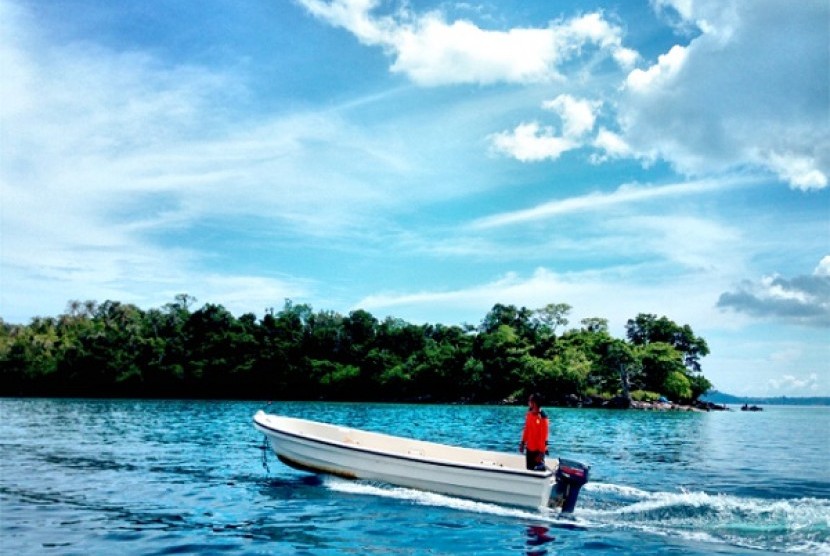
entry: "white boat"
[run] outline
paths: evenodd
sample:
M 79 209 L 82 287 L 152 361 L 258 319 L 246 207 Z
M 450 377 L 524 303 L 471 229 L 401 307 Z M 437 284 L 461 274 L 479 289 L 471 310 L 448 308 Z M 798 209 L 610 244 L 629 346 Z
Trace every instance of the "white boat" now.
M 255 428 L 264 434 L 280 461 L 292 467 L 315 473 L 325 473 L 347 478 L 378 481 L 400 486 L 500 504 L 534 508 L 561 505 L 563 512 L 572 512 L 581 486 L 588 480 L 588 468 L 576 462 L 549 458 L 545 471 L 527 471 L 523 455 L 452 446 L 383 434 L 313 421 L 269 414 L 259 410 L 253 418 Z

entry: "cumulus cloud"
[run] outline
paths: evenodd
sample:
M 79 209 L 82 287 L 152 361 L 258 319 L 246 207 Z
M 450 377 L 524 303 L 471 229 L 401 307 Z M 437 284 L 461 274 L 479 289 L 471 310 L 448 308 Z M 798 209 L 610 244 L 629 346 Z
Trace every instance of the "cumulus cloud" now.
M 520 161 L 526 162 L 533 161 L 540 161 L 548 159 L 557 159 L 562 153 L 577 147 L 578 143 L 567 137 L 558 136 L 551 126 L 542 127 L 538 122 L 522 123 L 511 131 L 494 134 L 489 137 L 494 151 L 510 155 Z
M 486 29 L 465 19 L 449 20 L 440 10 L 417 14 L 406 6 L 395 11 L 379 0 L 298 0 L 311 13 L 330 24 L 346 29 L 365 44 L 383 48 L 392 59 L 390 69 L 423 86 L 465 84 L 571 82 L 562 74 L 568 62 L 596 53 L 614 60 L 623 72 L 618 83 L 598 85 L 597 96 L 612 96 L 614 112 L 593 137 L 581 137 L 593 132 L 593 122 L 569 112 L 573 106 L 544 104 L 542 108 L 559 110 L 564 126 L 560 133 L 540 118 L 488 137 L 495 151 L 528 163 L 556 159 L 566 150 L 589 146 L 597 150 L 589 157 L 594 164 L 621 158 L 635 158 L 647 165 L 662 159 L 685 175 L 694 177 L 756 167 L 797 189 L 807 191 L 827 188 L 830 168 L 830 55 L 829 4 L 821 0 L 786 3 L 775 0 L 735 3 L 712 0 L 654 0 L 651 5 L 687 42 L 674 45 L 650 64 L 634 68 L 641 59 L 637 52 L 623 46 L 623 29 L 598 13 L 590 13 L 532 28 Z M 589 71 L 593 60 L 579 69 Z
M 601 102 L 575 98 L 571 95 L 563 94 L 552 100 L 544 102 L 542 106 L 545 109 L 550 110 L 558 114 L 562 121 L 563 125 L 562 132 L 564 136 L 572 138 L 578 138 L 583 136 L 593 130 L 597 115 L 597 111 L 601 105 Z
M 765 169 L 795 189 L 815 190 L 827 187 L 830 174 L 830 101 L 830 51 L 826 48 L 830 37 L 830 5 L 819 0 L 790 3 L 768 0 L 746 3 L 733 3 L 716 0 L 660 0 L 654 3 L 660 11 L 673 11 L 682 27 L 695 29 L 697 35 L 686 45 L 676 45 L 649 66 L 629 72 L 617 113 L 623 141 L 635 152 L 663 158 L 685 174 L 698 175 L 750 166 Z
M 622 32 L 619 26 L 610 23 L 599 13 L 589 13 L 566 20 L 555 21 L 544 27 L 501 30 L 484 29 L 468 20 L 447 21 L 445 15 L 437 11 L 419 14 L 403 9 L 393 13 L 381 14 L 382 2 L 375 0 L 298 0 L 309 12 L 332 25 L 346 29 L 366 45 L 382 47 L 394 59 L 390 70 L 403 74 L 416 83 L 427 86 L 467 83 L 489 84 L 498 82 L 519 83 L 543 82 L 560 77 L 559 69 L 563 63 L 581 55 L 590 47 L 608 55 L 622 67 L 631 68 L 638 58 L 638 53 L 622 45 Z
M 639 59 L 639 53 L 622 45 L 622 28 L 607 21 L 601 13 L 590 13 L 550 22 L 548 26 L 535 28 L 485 29 L 468 20 L 448 21 L 440 11 L 417 14 L 404 8 L 392 13 L 381 13 L 384 4 L 377 0 L 299 0 L 309 12 L 332 25 L 346 29 L 364 44 L 382 47 L 393 59 L 390 69 L 423 86 L 506 83 L 524 84 L 565 80 L 560 70 L 564 64 L 591 52 L 613 59 L 620 68 L 630 70 Z M 510 130 L 491 134 L 488 139 L 493 151 L 526 162 L 556 160 L 565 152 L 591 142 L 587 135 L 593 130 L 601 102 L 577 98 L 564 94 L 542 104 L 542 109 L 554 112 L 561 120 L 561 129 L 534 121 L 520 123 Z M 621 155 L 618 147 L 612 154 Z
M 601 163 L 609 159 L 634 157 L 635 153 L 630 146 L 621 135 L 602 126 L 598 132 L 592 144 L 599 152 L 593 154 L 591 158 L 592 162 L 597 163 Z
M 658 56 L 657 63 L 646 69 L 635 69 L 628 75 L 625 83 L 628 89 L 636 93 L 645 93 L 651 90 L 664 87 L 675 79 L 687 59 L 688 51 L 685 47 L 675 45 L 665 54 Z
M 563 94 L 551 100 L 543 102 L 542 108 L 557 114 L 561 122 L 561 132 L 557 133 L 552 126 L 541 126 L 538 122 L 522 123 L 512 130 L 491 134 L 488 138 L 494 151 L 514 158 L 523 162 L 532 162 L 557 159 L 563 153 L 583 146 L 586 141 L 586 135 L 593 130 L 601 102 L 575 98 L 571 95 Z
M 825 171 L 817 168 L 813 157 L 789 153 L 782 154 L 775 152 L 769 152 L 766 158 L 766 165 L 783 180 L 789 182 L 793 188 L 802 190 L 821 189 L 827 185 L 828 176 Z
M 722 309 L 729 309 L 756 317 L 777 319 L 802 325 L 817 327 L 830 327 L 830 256 L 825 256 L 811 275 L 803 275 L 788 279 L 778 275 L 763 276 L 759 281 L 743 281 L 735 291 L 722 293 L 716 305 Z

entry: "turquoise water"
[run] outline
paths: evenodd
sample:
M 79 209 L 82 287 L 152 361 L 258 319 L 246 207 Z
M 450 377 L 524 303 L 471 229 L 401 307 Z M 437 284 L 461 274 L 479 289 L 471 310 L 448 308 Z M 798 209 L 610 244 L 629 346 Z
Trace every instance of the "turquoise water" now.
M 519 439 L 524 407 L 437 406 L 180 401 L 0 399 L 0 552 L 7 554 L 423 554 L 702 554 L 830 553 L 830 408 L 767 407 L 764 412 L 666 413 L 550 409 L 553 453 L 592 464 L 592 481 L 584 488 L 574 518 L 566 521 L 555 514 L 480 503 L 384 485 L 316 477 L 285 467 L 263 448 L 262 436 L 251 427 L 251 418 L 258 409 L 446 443 L 498 450 L 514 450 Z

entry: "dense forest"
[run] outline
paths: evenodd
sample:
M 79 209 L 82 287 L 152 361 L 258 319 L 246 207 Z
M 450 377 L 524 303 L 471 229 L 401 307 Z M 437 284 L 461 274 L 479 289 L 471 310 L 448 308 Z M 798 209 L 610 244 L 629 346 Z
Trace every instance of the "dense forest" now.
M 626 340 L 611 337 L 606 318 L 582 319 L 580 328 L 568 328 L 571 306 L 561 303 L 534 310 L 497 303 L 478 325 L 413 324 L 390 317 L 381 321 L 365 310 L 352 310 L 347 316 L 331 311 L 314 311 L 310 306 L 286 300 L 282 310 L 268 309 L 261 319 L 250 313 L 236 317 L 220 305 L 206 304 L 194 310 L 195 299 L 182 293 L 171 303 L 147 311 L 123 302 L 69 302 L 64 315 L 34 318 L 27 326 L 0 322 L 0 396 L 72 396 L 399 401 L 490 403 L 522 399 L 528 392 L 539 391 L 553 404 L 572 405 L 591 400 L 652 400 L 662 395 L 674 401 L 692 402 L 712 387 L 701 373 L 700 359 L 710 352 L 705 341 L 686 326 L 652 314 L 640 314 L 626 323 Z

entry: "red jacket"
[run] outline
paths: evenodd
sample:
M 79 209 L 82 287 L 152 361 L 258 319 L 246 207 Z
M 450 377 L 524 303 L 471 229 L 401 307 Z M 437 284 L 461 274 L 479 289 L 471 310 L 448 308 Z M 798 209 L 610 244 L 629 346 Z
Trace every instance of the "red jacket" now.
M 549 421 L 545 413 L 541 411 L 538 414 L 528 411 L 522 436 L 522 442 L 525 443 L 527 449 L 532 451 L 543 452 L 547 450 L 548 428 Z

